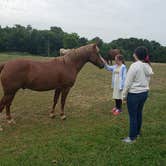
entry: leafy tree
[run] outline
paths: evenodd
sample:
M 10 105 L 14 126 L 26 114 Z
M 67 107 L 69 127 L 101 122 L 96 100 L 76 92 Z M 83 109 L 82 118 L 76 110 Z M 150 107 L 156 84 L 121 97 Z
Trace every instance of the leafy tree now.
M 49 56 L 57 56 L 60 48 L 64 47 L 65 48 L 76 48 L 85 45 L 89 43 L 97 43 L 101 53 L 103 57 L 107 58 L 107 54 L 110 49 L 116 48 L 121 49 L 124 55 L 126 60 L 132 60 L 132 55 L 135 48 L 142 45 L 148 48 L 149 52 L 150 58 L 153 62 L 166 62 L 166 47 L 162 46 L 156 41 L 150 41 L 146 39 L 129 38 L 127 39 L 120 38 L 109 43 L 105 43 L 100 37 L 96 37 L 88 41 L 88 39 L 83 37 L 79 37 L 77 33 L 67 33 L 63 31 L 60 27 L 53 26 L 48 30 L 41 30 L 33 29 L 30 24 L 25 27 L 17 24 L 12 27 L 7 27 L 9 26 L 4 27 L 4 28 L 0 26 L 0 51 L 14 51 L 27 52 L 38 55 Z
M 64 36 L 63 40 L 64 48 L 69 48 L 69 49 L 78 47 L 79 43 L 79 36 L 75 33 L 70 33 L 72 34 L 65 33 Z
M 87 44 L 88 43 L 88 39 L 83 37 L 82 37 L 78 39 L 78 46 L 83 46 Z

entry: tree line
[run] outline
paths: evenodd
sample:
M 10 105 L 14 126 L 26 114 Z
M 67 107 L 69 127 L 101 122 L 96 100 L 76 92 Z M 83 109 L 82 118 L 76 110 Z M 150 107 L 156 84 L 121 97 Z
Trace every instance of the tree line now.
M 100 49 L 101 53 L 104 58 L 107 58 L 109 50 L 116 48 L 120 49 L 125 57 L 126 60 L 132 60 L 132 54 L 135 48 L 141 45 L 143 45 L 148 48 L 151 61 L 156 62 L 166 62 L 166 47 L 155 41 L 150 41 L 146 39 L 141 39 L 133 38 L 125 39 L 121 38 L 112 41 L 108 43 L 104 42 L 101 38 L 97 37 L 90 40 L 84 37 L 80 37 L 77 33 L 69 33 L 65 32 L 59 27 L 53 26 L 48 30 L 38 30 L 33 28 L 29 25 L 27 26 L 15 25 L 12 27 L 0 27 L 0 51 L 3 52 L 10 51 L 27 52 L 34 55 L 51 56 L 59 56 L 59 48 L 76 48 L 93 42 L 97 42 Z

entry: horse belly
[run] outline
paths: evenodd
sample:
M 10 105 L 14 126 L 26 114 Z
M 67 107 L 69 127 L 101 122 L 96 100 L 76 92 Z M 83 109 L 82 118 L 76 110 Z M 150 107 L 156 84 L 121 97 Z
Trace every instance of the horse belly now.
M 40 77 L 37 77 L 26 86 L 26 88 L 33 90 L 40 91 L 45 91 L 54 89 L 58 88 L 69 87 L 73 85 L 74 81 L 70 79 L 62 77 L 61 75 L 57 74 L 52 76 L 51 75 L 47 75 L 43 77 L 39 76 Z
M 39 76 L 40 77 L 37 77 L 31 81 L 26 85 L 26 88 L 39 91 L 44 91 L 54 89 L 57 87 L 58 87 L 58 79 L 57 77 L 51 78 L 48 76 L 43 77 Z
M 26 88 L 39 91 L 43 91 L 66 87 L 72 86 L 75 80 L 75 75 L 73 78 L 73 74 L 71 75 L 71 71 L 67 68 L 61 64 L 53 64 L 49 63 L 51 64 L 44 64 L 36 66 L 37 65 L 31 65 L 30 71 L 28 75 L 28 82 L 26 86 Z

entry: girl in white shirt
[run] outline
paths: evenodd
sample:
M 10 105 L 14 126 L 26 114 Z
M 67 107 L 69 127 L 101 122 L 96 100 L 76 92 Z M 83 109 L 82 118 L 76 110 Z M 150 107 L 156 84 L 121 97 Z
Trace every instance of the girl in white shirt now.
M 112 82 L 113 94 L 113 98 L 115 101 L 115 106 L 112 110 L 112 113 L 115 115 L 119 115 L 120 112 L 122 112 L 122 93 L 124 86 L 126 75 L 127 70 L 126 65 L 125 65 L 123 56 L 119 54 L 120 55 L 116 55 L 115 60 L 115 62 L 116 64 L 112 66 L 105 64 L 105 69 L 112 72 Z
M 123 99 L 128 101 L 127 102 L 128 112 L 129 112 L 130 126 L 129 137 L 126 138 L 122 140 L 123 142 L 130 143 L 134 141 L 140 134 L 141 127 L 142 123 L 142 113 L 144 105 L 145 102 L 148 96 L 149 86 L 150 77 L 153 73 L 151 66 L 149 62 L 148 52 L 146 48 L 142 46 L 137 48 L 136 48 L 134 52 L 134 57 L 135 61 L 130 67 L 127 74 L 124 88 L 123 93 Z

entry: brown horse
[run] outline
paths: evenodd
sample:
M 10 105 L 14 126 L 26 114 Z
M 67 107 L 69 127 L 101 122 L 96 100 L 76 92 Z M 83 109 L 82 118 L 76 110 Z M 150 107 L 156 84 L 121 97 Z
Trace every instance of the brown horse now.
M 121 50 L 119 49 L 112 49 L 108 51 L 108 54 L 107 63 L 109 63 L 109 60 L 112 65 L 112 62 L 115 58 L 115 56 L 121 54 Z
M 90 44 L 76 49 L 74 49 L 68 53 L 63 56 L 59 57 L 46 61 L 35 61 L 22 59 L 12 60 L 6 63 L 0 65 L 1 78 L 2 88 L 3 86 L 4 95 L 0 101 L 0 114 L 6 107 L 6 117 L 9 124 L 14 122 L 11 116 L 10 111 L 10 107 L 16 93 L 20 88 L 25 89 L 29 89 L 37 91 L 45 91 L 55 89 L 54 102 L 50 113 L 50 117 L 55 117 L 54 112 L 58 99 L 61 93 L 61 120 L 66 118 L 64 111 L 65 101 L 70 89 L 74 84 L 78 73 L 84 65 L 85 63 L 90 62 L 99 67 L 100 68 L 104 68 L 104 63 L 102 59 L 99 54 L 99 50 L 96 44 Z

